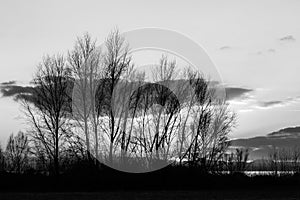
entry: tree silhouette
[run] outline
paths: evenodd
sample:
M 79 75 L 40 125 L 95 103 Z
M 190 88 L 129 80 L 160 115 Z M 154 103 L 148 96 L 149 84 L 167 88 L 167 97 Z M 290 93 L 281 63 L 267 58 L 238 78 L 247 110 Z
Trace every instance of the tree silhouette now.
M 30 150 L 28 137 L 23 132 L 19 132 L 15 137 L 12 133 L 10 136 L 7 143 L 6 150 L 6 161 L 8 165 L 10 171 L 17 172 L 15 173 L 20 173 L 24 171 L 28 166 Z
M 73 50 L 69 52 L 68 61 L 69 66 L 72 70 L 74 78 L 74 84 L 72 100 L 73 100 L 73 116 L 80 128 L 84 131 L 87 154 L 88 158 L 90 158 L 91 147 L 91 135 L 89 126 L 92 125 L 94 134 L 95 143 L 94 147 L 95 157 L 99 160 L 98 152 L 99 144 L 98 140 L 99 140 L 98 130 L 99 122 L 99 115 L 96 106 L 96 95 L 98 86 L 101 79 L 101 75 L 102 71 L 101 66 L 103 64 L 101 58 L 101 53 L 100 49 L 96 47 L 96 41 L 93 41 L 89 34 L 85 34 L 82 38 L 78 38 L 76 42 Z
M 59 164 L 60 154 L 68 147 L 67 142 L 72 136 L 70 129 L 71 124 L 69 123 L 70 115 L 70 103 L 71 99 L 69 95 L 71 89 L 69 83 L 71 82 L 70 77 L 70 70 L 66 67 L 66 63 L 64 57 L 60 55 L 55 56 L 46 56 L 38 66 L 38 70 L 34 78 L 33 82 L 35 86 L 33 96 L 35 104 L 33 104 L 29 101 L 24 100 L 23 103 L 25 114 L 31 127 L 30 134 L 33 139 L 35 148 L 35 153 L 42 155 L 46 155 L 53 167 L 54 172 L 57 176 L 59 173 Z

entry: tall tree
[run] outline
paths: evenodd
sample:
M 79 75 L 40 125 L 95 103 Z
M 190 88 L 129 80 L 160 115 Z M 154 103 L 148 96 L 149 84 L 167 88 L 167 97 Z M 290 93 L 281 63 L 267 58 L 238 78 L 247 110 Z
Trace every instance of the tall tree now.
M 169 61 L 166 56 L 162 56 L 158 64 L 152 71 L 152 77 L 153 79 L 151 83 L 147 83 L 140 87 L 133 93 L 134 105 L 138 105 L 135 118 L 136 129 L 138 130 L 135 139 L 140 153 L 140 157 L 147 157 L 147 165 L 150 167 L 161 167 L 161 165 L 172 157 L 173 149 L 173 145 L 172 144 L 178 130 L 179 116 L 180 107 L 178 99 L 175 93 L 179 89 L 174 87 L 177 77 L 175 60 L 173 61 Z
M 98 153 L 99 143 L 98 127 L 99 123 L 99 113 L 96 107 L 96 92 L 102 78 L 101 70 L 102 62 L 102 58 L 100 49 L 96 45 L 96 41 L 92 39 L 89 34 L 86 34 L 82 37 L 77 39 L 73 50 L 69 53 L 68 60 L 69 65 L 72 70 L 75 81 L 74 85 L 73 94 L 73 111 L 74 117 L 78 123 L 80 127 L 84 130 L 85 139 L 87 150 L 87 154 L 90 159 L 91 145 L 91 136 L 90 131 L 89 124 L 92 124 L 93 128 L 95 142 L 94 147 L 95 157 L 99 159 Z
M 107 86 L 107 93 L 108 99 L 112 99 L 114 92 L 115 88 L 126 71 L 129 70 L 132 65 L 131 62 L 131 57 L 129 54 L 129 46 L 126 42 L 124 36 L 123 38 L 117 29 L 112 31 L 108 37 L 105 42 L 104 63 L 103 70 L 104 82 L 103 84 Z M 109 154 L 108 158 L 111 165 L 113 162 L 113 147 L 117 137 L 120 132 L 120 118 L 118 121 L 114 114 L 114 110 L 113 110 L 112 106 L 108 106 L 109 108 L 108 112 L 109 122 L 108 121 L 109 126 L 109 130 L 107 134 L 109 142 L 109 150 L 108 148 Z
M 185 130 L 179 137 L 181 146 L 180 147 L 180 160 L 185 158 L 193 165 L 201 165 L 204 170 L 208 170 L 211 165 L 216 163 L 221 158 L 229 144 L 228 134 L 231 131 L 235 124 L 235 114 L 229 110 L 228 105 L 224 99 L 218 98 L 215 87 L 210 85 L 212 83 L 205 79 L 200 73 L 189 70 L 188 75 L 192 91 L 188 100 L 188 112 L 186 113 L 182 129 Z
M 71 83 L 70 72 L 66 65 L 66 61 L 62 55 L 55 56 L 46 56 L 38 66 L 38 70 L 33 80 L 34 86 L 34 91 L 31 100 L 25 99 L 23 103 L 25 110 L 25 114 L 32 128 L 30 133 L 34 142 L 36 151 L 45 155 L 46 155 L 52 165 L 55 174 L 59 175 L 59 161 L 61 152 L 67 148 L 66 144 L 71 136 L 69 118 L 70 120 L 70 105 L 71 99 L 69 95 L 71 89 L 70 84 Z

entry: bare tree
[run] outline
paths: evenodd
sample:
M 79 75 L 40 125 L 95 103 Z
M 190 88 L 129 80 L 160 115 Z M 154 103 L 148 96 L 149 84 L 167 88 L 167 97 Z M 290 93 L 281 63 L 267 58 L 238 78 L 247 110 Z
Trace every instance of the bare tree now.
M 278 154 L 280 170 L 281 172 L 285 172 L 291 170 L 290 168 L 292 163 L 292 149 L 290 148 L 279 148 Z
M 105 43 L 106 52 L 104 54 L 104 63 L 103 74 L 104 80 L 103 84 L 107 90 L 106 93 L 108 99 L 109 99 L 107 107 L 108 109 L 107 113 L 109 118 L 107 123 L 109 127 L 108 130 L 106 128 L 106 133 L 108 137 L 109 145 L 109 150 L 108 148 L 109 153 L 108 157 L 109 163 L 113 164 L 113 156 L 114 146 L 117 138 L 120 133 L 120 125 L 121 121 L 115 117 L 113 108 L 110 105 L 110 101 L 113 97 L 115 88 L 119 82 L 123 77 L 126 71 L 130 69 L 132 65 L 131 62 L 131 58 L 129 54 L 129 47 L 124 38 L 120 34 L 117 29 L 112 31 L 106 40 Z
M 73 50 L 69 53 L 69 57 L 68 59 L 71 70 L 72 69 L 75 81 L 74 85 L 73 94 L 73 111 L 74 117 L 78 124 L 84 131 L 86 145 L 87 149 L 87 154 L 90 158 L 91 146 L 91 136 L 89 128 L 89 124 L 92 124 L 93 128 L 95 143 L 94 148 L 95 156 L 98 160 L 99 137 L 98 133 L 99 119 L 99 113 L 96 107 L 96 94 L 100 79 L 101 79 L 101 53 L 100 49 L 96 47 L 96 41 L 93 41 L 89 34 L 85 34 L 82 38 L 78 38 L 75 45 Z
M 278 175 L 278 170 L 282 173 L 292 173 L 299 172 L 300 166 L 300 151 L 299 147 L 295 146 L 296 147 L 273 147 L 269 155 L 269 160 L 271 169 L 275 173 L 273 174 Z
M 191 165 L 201 165 L 202 168 L 207 171 L 213 165 L 217 163 L 224 153 L 229 144 L 228 141 L 228 135 L 234 126 L 235 124 L 235 114 L 228 109 L 228 106 L 224 100 L 217 98 L 215 88 L 210 85 L 210 81 L 207 81 L 200 73 L 189 70 L 187 72 L 188 79 L 193 90 L 188 99 L 186 110 L 181 128 L 183 130 L 178 137 L 180 146 L 180 161 L 185 158 Z
M 209 149 L 207 153 L 207 164 L 209 168 L 216 166 L 221 158 L 222 158 L 227 149 L 230 144 L 229 140 L 228 135 L 232 130 L 234 127 L 236 123 L 236 114 L 233 112 L 228 108 L 228 104 L 223 100 L 219 101 L 217 101 L 213 110 L 213 119 L 209 129 L 208 140 L 209 146 L 208 144 Z M 248 159 L 248 152 L 243 152 L 245 156 L 244 158 Z
M 66 63 L 64 57 L 60 55 L 51 57 L 47 55 L 38 66 L 38 70 L 33 80 L 34 86 L 34 91 L 30 102 L 27 98 L 23 100 L 24 112 L 31 127 L 30 133 L 35 145 L 36 152 L 47 156 L 51 163 L 53 163 L 54 172 L 57 176 L 59 173 L 59 161 L 61 152 L 67 148 L 66 143 L 72 135 L 70 131 L 70 125 L 69 121 L 70 115 L 70 104 L 71 100 L 69 95 L 70 91 L 70 70 L 66 67 Z
M 300 173 L 300 147 L 294 147 L 292 150 L 292 157 L 293 167 L 293 171 L 297 173 Z
M 249 155 L 248 149 L 244 149 L 246 150 L 240 148 L 239 150 L 237 147 L 236 152 L 236 171 L 239 172 L 244 172 L 246 170 L 248 157 Z
M 105 130 L 109 137 L 109 143 L 111 149 L 107 149 L 111 156 L 121 145 L 121 152 L 126 152 L 133 158 L 139 160 L 139 164 L 148 167 L 162 166 L 163 162 L 167 163 L 178 155 L 181 162 L 184 158 L 194 165 L 201 165 L 207 169 L 217 164 L 218 160 L 221 158 L 229 144 L 228 139 L 228 135 L 234 126 L 235 120 L 235 115 L 229 109 L 225 101 L 219 99 L 215 96 L 214 89 L 209 87 L 209 81 L 205 80 L 200 74 L 192 71 L 186 71 L 185 79 L 181 79 L 179 72 L 176 68 L 176 61 L 168 61 L 167 57 L 163 56 L 160 61 L 158 66 L 152 70 L 152 75 L 154 83 L 144 83 L 138 87 L 130 94 L 129 105 L 129 112 L 121 114 L 124 107 L 121 103 L 117 104 L 118 108 L 111 108 L 115 112 L 117 109 L 118 117 L 114 116 L 114 130 L 112 133 L 112 120 L 109 124 L 109 129 Z M 119 90 L 117 89 L 117 97 L 121 99 L 117 102 L 126 102 L 123 97 L 127 95 L 126 90 L 126 81 Z M 129 69 L 126 73 L 131 73 Z M 121 158 L 125 155 L 121 153 Z
M 1 172 L 5 171 L 6 165 L 5 158 L 5 154 L 2 149 L 2 147 L 0 144 L 0 172 Z
M 134 99 L 133 104 L 138 107 L 136 114 L 136 131 L 135 142 L 141 158 L 146 158 L 148 167 L 158 167 L 165 163 L 167 164 L 173 156 L 173 147 L 172 145 L 178 129 L 179 117 L 179 103 L 177 98 L 172 89 L 174 89 L 174 84 L 176 76 L 176 64 L 175 60 L 169 61 L 166 56 L 162 56 L 159 62 L 159 65 L 152 69 L 153 83 L 147 83 L 136 90 L 133 95 Z
M 131 67 L 126 70 L 123 75 L 121 79 L 114 89 L 114 94 L 112 98 L 112 107 L 114 115 L 117 133 L 116 135 L 115 142 L 113 145 L 113 153 L 117 155 L 120 153 L 119 164 L 123 167 L 129 167 L 130 163 L 129 162 L 129 158 L 131 159 L 133 155 L 134 147 L 132 147 L 132 141 L 135 136 L 134 132 L 135 122 L 135 117 L 137 105 L 132 105 L 131 101 L 132 99 L 132 92 L 143 84 L 145 76 L 145 74 L 138 72 Z
M 6 153 L 5 151 L 6 156 L 6 160 L 8 164 L 9 168 L 9 170 L 18 173 L 20 173 L 24 171 L 28 165 L 28 162 L 30 150 L 28 137 L 23 132 L 19 132 L 15 137 L 12 133 L 10 136 L 6 147 Z
M 276 176 L 278 175 L 279 167 L 278 162 L 279 164 L 279 155 L 278 148 L 274 146 L 273 145 L 271 152 L 269 154 L 269 165 L 272 171 L 273 171 L 273 175 Z

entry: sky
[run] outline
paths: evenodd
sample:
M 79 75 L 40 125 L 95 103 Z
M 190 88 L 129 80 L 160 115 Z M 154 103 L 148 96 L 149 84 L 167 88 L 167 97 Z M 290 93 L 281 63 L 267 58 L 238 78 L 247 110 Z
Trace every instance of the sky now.
M 29 0 L 23 1 L 7 0 L 0 0 L 0 83 L 14 80 L 21 85 L 27 83 L 32 79 L 37 65 L 45 54 L 62 53 L 66 54 L 68 49 L 73 47 L 76 37 L 88 32 L 101 43 L 113 28 L 118 27 L 123 32 L 146 27 L 155 27 L 177 31 L 187 36 L 203 47 L 215 64 L 225 85 L 230 88 L 233 96 L 229 101 L 232 109 L 237 113 L 238 119 L 237 127 L 231 134 L 231 138 L 250 137 L 265 134 L 284 127 L 300 125 L 300 81 L 299 77 L 300 67 L 300 0 L 263 0 L 191 1 L 158 1 L 154 0 L 150 1 L 133 0 L 129 1 L 80 1 L 72 0 L 59 1 Z M 23 130 L 26 125 L 21 113 L 19 105 L 10 97 L 2 96 L 0 100 L 0 141 L 5 141 L 9 134 Z

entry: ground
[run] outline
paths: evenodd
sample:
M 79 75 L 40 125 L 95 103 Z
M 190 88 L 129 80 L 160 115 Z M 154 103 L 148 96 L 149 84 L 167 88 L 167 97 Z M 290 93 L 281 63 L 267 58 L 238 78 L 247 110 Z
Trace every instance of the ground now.
M 216 200 L 220 199 L 237 200 L 243 199 L 250 200 L 270 199 L 279 200 L 291 200 L 300 199 L 300 190 L 275 190 L 267 189 L 269 190 L 235 190 L 234 188 L 230 190 L 217 190 L 181 191 L 141 191 L 137 192 L 131 191 L 111 191 L 92 193 L 94 192 L 88 193 L 0 193 L 0 199 L 3 200 L 9 199 L 20 200 L 49 200 L 47 199 L 56 200 L 100 200 L 104 199 L 111 200 L 127 199 L 134 200 L 136 199 L 147 200 L 153 199 L 158 200 L 169 200 L 186 199 L 191 200 L 212 199 Z

